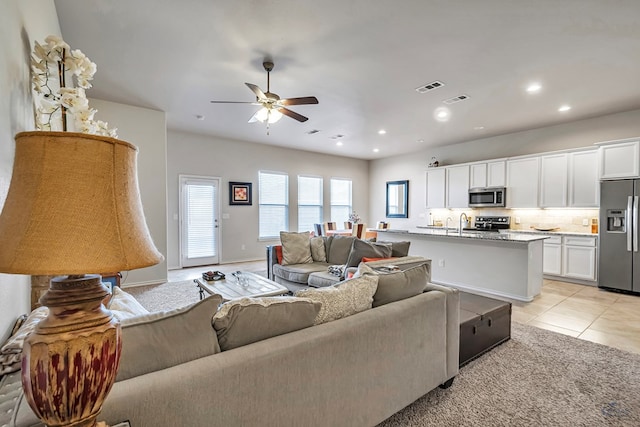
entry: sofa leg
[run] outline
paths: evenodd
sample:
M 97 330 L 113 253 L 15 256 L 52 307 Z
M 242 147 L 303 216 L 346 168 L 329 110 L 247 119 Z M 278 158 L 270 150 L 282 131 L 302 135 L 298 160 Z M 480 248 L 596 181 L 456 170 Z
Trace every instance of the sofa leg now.
M 455 377 L 453 377 L 451 378 L 439 386 L 442 389 L 448 389 L 453 383 Z

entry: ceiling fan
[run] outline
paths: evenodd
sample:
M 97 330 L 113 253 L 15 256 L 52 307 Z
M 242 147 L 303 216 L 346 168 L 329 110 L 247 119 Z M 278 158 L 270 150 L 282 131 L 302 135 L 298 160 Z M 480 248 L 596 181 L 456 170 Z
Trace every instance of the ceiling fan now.
M 267 91 L 263 92 L 258 86 L 250 83 L 245 83 L 252 91 L 256 96 L 256 102 L 228 101 L 211 101 L 211 103 L 229 103 L 258 105 L 263 106 L 247 122 L 252 123 L 258 121 L 269 124 L 277 122 L 283 115 L 290 117 L 300 122 L 306 122 L 308 118 L 285 107 L 296 105 L 318 104 L 317 98 L 313 96 L 281 99 L 277 94 L 270 92 L 270 73 L 273 69 L 274 65 L 273 61 L 265 60 L 262 65 L 267 73 Z

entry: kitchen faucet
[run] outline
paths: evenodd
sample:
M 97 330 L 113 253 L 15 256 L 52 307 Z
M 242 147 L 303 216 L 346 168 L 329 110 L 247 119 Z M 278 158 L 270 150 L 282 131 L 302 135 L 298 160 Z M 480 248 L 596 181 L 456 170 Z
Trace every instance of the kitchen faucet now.
M 448 235 L 449 227 L 449 221 L 453 221 L 453 218 L 449 217 L 446 218 L 445 229 L 445 230 Z
M 469 223 L 469 219 L 465 212 L 461 213 L 459 221 L 459 232 L 462 233 L 463 229 L 463 218 L 464 216 L 465 222 Z

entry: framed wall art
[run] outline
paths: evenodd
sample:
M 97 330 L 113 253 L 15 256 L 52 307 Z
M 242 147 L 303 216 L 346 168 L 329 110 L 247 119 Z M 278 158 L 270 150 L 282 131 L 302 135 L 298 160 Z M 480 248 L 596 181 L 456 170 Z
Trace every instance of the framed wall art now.
M 232 205 L 252 205 L 252 183 L 248 182 L 229 182 L 230 201 L 229 204 Z

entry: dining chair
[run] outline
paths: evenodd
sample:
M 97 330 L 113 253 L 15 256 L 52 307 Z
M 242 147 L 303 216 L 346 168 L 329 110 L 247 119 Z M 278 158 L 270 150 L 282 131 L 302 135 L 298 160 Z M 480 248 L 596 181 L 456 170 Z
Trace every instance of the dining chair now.
M 347 229 L 353 229 L 353 223 L 349 221 L 345 221 L 344 224 L 344 228 Z
M 323 223 L 315 223 L 314 226 L 315 235 L 317 236 L 321 236 L 325 235 Z
M 356 223 L 358 224 L 354 224 L 352 235 L 360 239 L 364 239 L 366 237 L 366 233 L 367 229 L 366 224 L 362 223 Z
M 337 229 L 336 224 L 336 222 L 325 222 L 324 224 L 325 234 L 327 234 L 326 232 L 330 230 L 335 230 Z

